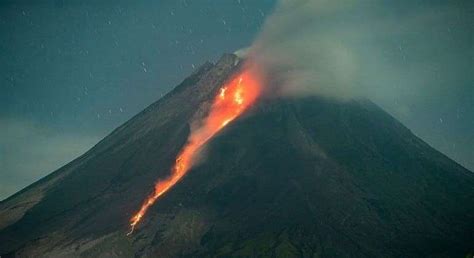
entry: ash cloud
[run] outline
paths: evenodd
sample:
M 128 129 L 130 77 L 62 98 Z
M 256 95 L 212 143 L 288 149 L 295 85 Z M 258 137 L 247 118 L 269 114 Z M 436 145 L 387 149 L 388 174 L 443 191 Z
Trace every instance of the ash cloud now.
M 300 94 L 313 93 L 338 96 L 345 96 L 353 94 L 348 87 L 356 76 L 356 64 L 355 55 L 338 37 L 341 32 L 339 27 L 332 24 L 322 24 L 329 16 L 346 8 L 344 4 L 331 2 L 317 1 L 280 1 L 274 12 L 267 20 L 261 33 L 249 51 L 249 55 L 254 62 L 264 69 L 270 81 L 269 86 L 280 94 Z M 343 1 L 348 4 L 354 1 Z M 327 26 L 334 26 L 332 29 Z
M 474 134 L 466 128 L 474 128 L 474 86 L 473 65 L 474 55 L 474 22 L 471 17 L 474 1 L 406 1 L 342 0 L 338 1 L 320 0 L 281 0 L 266 21 L 261 32 L 248 52 L 248 58 L 259 66 L 264 68 L 267 79 L 268 92 L 279 95 L 321 95 L 341 99 L 368 98 L 377 103 L 432 145 L 472 170 L 474 165 L 469 157 L 474 153 Z
M 384 94 L 391 95 L 408 91 L 403 97 L 420 97 L 428 90 L 438 93 L 448 86 L 440 81 L 457 74 L 463 76 L 463 72 L 468 72 L 469 59 L 466 55 L 472 56 L 472 49 L 468 44 L 472 43 L 472 36 L 462 34 L 458 29 L 460 25 L 469 25 L 469 14 L 459 2 L 455 4 L 437 4 L 421 1 L 402 1 L 394 5 L 392 1 L 352 0 L 329 1 L 325 0 L 288 0 L 279 2 L 272 15 L 267 19 L 261 32 L 250 51 L 250 56 L 265 69 L 270 76 L 277 76 L 284 84 L 274 89 L 283 94 L 305 94 L 312 93 L 340 97 L 370 97 L 377 98 Z M 466 57 L 456 59 L 460 55 L 458 51 L 460 46 L 470 53 L 462 53 Z M 454 71 L 449 67 L 456 61 L 461 70 Z M 445 78 L 440 78 L 440 73 L 444 73 Z

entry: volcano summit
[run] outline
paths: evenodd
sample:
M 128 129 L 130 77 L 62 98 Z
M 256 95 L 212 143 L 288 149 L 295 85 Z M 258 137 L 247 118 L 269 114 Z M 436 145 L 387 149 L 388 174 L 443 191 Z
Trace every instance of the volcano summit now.
M 206 121 L 223 86 L 232 81 L 241 72 L 242 64 L 236 55 L 224 55 L 216 64 L 206 63 L 168 94 L 115 130 L 85 154 L 51 174 L 0 203 L 0 257 L 275 257 L 463 257 L 474 252 L 474 175 L 418 138 L 399 122 L 369 100 L 340 101 L 321 97 L 261 97 L 209 138 L 200 151 L 201 157 L 176 184 L 158 198 L 128 237 L 130 220 L 153 190 L 157 180 L 168 178 L 182 150 L 188 143 L 197 121 Z

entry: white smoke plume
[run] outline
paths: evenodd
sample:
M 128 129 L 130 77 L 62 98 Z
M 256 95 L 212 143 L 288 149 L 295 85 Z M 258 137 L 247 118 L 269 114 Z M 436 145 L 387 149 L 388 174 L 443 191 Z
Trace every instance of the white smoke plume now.
M 472 17 L 474 0 L 446 1 L 418 0 L 281 0 L 267 19 L 259 35 L 247 52 L 247 57 L 265 71 L 268 80 L 266 89 L 276 95 L 320 95 L 343 99 L 366 97 L 378 104 L 435 147 L 474 170 L 472 159 L 474 140 L 474 134 L 465 129 L 474 127 L 473 111 L 474 87 L 474 21 Z
M 450 66 L 440 64 L 453 61 L 452 44 L 442 33 L 450 30 L 449 23 L 462 18 L 461 6 L 445 4 L 419 4 L 412 1 L 401 1 L 396 4 L 392 1 L 376 0 L 282 0 L 277 5 L 273 13 L 265 23 L 263 29 L 250 50 L 250 56 L 266 70 L 268 74 L 281 84 L 272 89 L 281 94 L 306 94 L 311 93 L 345 98 L 349 97 L 390 98 L 416 98 L 426 94 L 427 90 L 437 92 L 449 90 L 438 79 L 440 70 Z M 404 4 L 405 8 L 397 7 Z
M 331 16 L 353 4 L 351 0 L 346 0 L 338 4 L 328 1 L 281 1 L 272 15 L 268 18 L 260 35 L 250 49 L 250 57 L 272 77 L 272 82 L 279 82 L 278 87 L 271 89 L 279 91 L 278 93 L 299 93 L 318 92 L 318 94 L 326 94 L 342 96 L 347 95 L 344 91 L 348 85 L 352 85 L 353 78 L 357 74 L 354 54 L 334 34 L 337 30 L 328 31 L 323 22 L 327 16 Z M 273 87 L 277 86 L 271 83 Z

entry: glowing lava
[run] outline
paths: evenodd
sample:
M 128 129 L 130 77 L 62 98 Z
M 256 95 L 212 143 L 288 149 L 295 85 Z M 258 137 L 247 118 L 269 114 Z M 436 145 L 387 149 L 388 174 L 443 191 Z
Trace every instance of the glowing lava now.
M 208 115 L 204 120 L 201 127 L 191 133 L 186 144 L 181 151 L 177 158 L 171 173 L 167 178 L 158 181 L 155 185 L 154 192 L 145 200 L 140 209 L 130 220 L 131 230 L 128 235 L 134 231 L 135 226 L 139 223 L 150 207 L 154 204 L 156 200 L 171 188 L 185 175 L 192 165 L 193 160 L 201 147 L 218 132 L 241 114 L 252 104 L 253 104 L 262 91 L 257 76 L 250 71 L 245 71 L 221 88 L 218 94 L 215 98 Z

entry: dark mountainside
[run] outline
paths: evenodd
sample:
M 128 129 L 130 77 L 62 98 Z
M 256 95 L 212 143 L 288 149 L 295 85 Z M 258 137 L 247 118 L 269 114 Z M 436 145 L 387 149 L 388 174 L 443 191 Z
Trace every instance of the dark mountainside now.
M 0 253 L 1 257 L 214 257 L 371 257 L 464 257 L 474 251 L 474 174 L 427 145 L 396 120 L 367 99 L 342 102 L 320 97 L 288 98 L 264 98 L 219 134 L 206 146 L 205 157 L 181 181 L 152 207 L 133 235 L 127 237 L 129 219 L 152 189 L 155 180 L 168 174 L 176 156 L 189 134 L 189 122 L 205 114 L 216 91 L 239 67 L 237 56 L 225 55 L 215 64 L 205 64 L 170 93 L 118 128 L 88 152 L 55 172 L 0 203 Z

